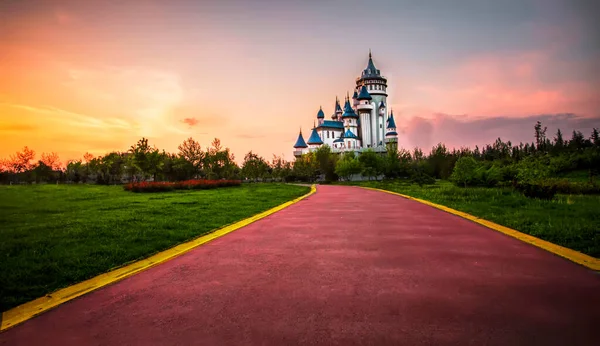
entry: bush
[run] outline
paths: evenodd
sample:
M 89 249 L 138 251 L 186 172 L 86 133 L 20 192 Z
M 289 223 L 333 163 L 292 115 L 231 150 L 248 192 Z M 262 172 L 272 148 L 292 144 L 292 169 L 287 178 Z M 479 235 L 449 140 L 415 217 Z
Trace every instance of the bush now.
M 449 179 L 454 182 L 456 185 L 465 187 L 469 185 L 473 185 L 477 183 L 478 177 L 478 169 L 480 168 L 479 164 L 473 157 L 469 156 L 463 156 L 458 159 L 454 167 L 454 169 Z
M 535 198 L 547 200 L 551 200 L 557 192 L 557 184 L 552 182 L 542 181 L 538 182 L 521 182 L 517 184 L 517 189 L 524 194 L 527 198 Z
M 148 182 L 132 183 L 124 185 L 124 189 L 127 191 L 136 192 L 164 192 L 176 190 L 208 189 L 231 186 L 241 186 L 241 180 L 209 180 L 199 179 L 197 180 L 190 180 L 178 182 Z
M 435 178 L 432 177 L 425 173 L 420 173 L 422 174 L 416 174 L 412 177 L 411 181 L 414 183 L 418 184 L 419 186 L 435 184 Z

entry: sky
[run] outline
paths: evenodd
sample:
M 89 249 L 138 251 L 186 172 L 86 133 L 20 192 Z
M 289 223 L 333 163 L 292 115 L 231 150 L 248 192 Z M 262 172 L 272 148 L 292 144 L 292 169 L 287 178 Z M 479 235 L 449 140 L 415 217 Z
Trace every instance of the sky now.
M 237 162 L 250 150 L 270 159 L 274 153 L 293 160 L 292 150 L 300 128 L 307 139 L 321 105 L 328 118 L 333 112 L 335 97 L 344 97 L 367 64 L 370 48 L 376 65 L 388 79 L 388 104 L 393 108 L 399 130 L 399 146 L 409 149 L 419 146 L 428 152 L 439 141 L 450 147 L 484 145 L 499 137 L 514 142 L 532 142 L 535 122 L 541 120 L 552 137 L 558 127 L 566 134 L 578 129 L 588 136 L 593 127 L 600 128 L 600 25 L 595 21 L 600 15 L 600 2 L 593 0 L 418 0 L 306 0 L 302 1 L 272 0 L 156 0 L 114 1 L 0 0 L 0 158 L 7 157 L 26 145 L 38 152 L 57 152 L 63 161 L 81 158 L 86 151 L 98 156 L 114 150 L 124 151 L 144 136 L 153 144 L 172 153 L 189 136 L 207 147 L 215 137 L 234 152 Z

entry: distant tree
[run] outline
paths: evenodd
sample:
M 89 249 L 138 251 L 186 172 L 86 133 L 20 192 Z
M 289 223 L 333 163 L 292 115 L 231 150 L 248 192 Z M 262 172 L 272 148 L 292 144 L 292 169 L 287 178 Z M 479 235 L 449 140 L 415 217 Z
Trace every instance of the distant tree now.
M 150 146 L 147 138 L 142 138 L 134 145 L 130 147 L 129 152 L 132 156 L 132 159 L 129 163 L 136 167 L 138 171 L 142 174 L 142 179 L 145 180 L 150 176 L 156 177 L 156 175 L 160 167 L 160 156 L 158 148 Z
M 572 137 L 568 145 L 570 149 L 575 150 L 580 150 L 584 148 L 585 146 L 585 139 L 583 134 L 579 131 L 574 130 L 572 134 Z
M 256 181 L 260 178 L 265 178 L 270 168 L 267 162 L 260 156 L 250 151 L 245 155 L 243 163 L 241 169 L 241 173 L 243 178 L 247 178 Z
M 62 167 L 58 154 L 54 152 L 50 152 L 52 153 L 42 153 L 40 162 L 41 161 L 46 165 L 52 169 L 53 171 L 57 171 L 61 169 Z
M 33 167 L 33 172 L 35 179 L 37 183 L 43 182 L 47 182 L 54 179 L 53 172 L 52 167 L 51 167 L 47 165 L 41 160 L 40 159 L 34 168 Z
M 478 167 L 477 161 L 472 157 L 466 156 L 458 159 L 455 165 L 450 179 L 458 185 L 462 185 L 466 187 L 474 181 L 476 176 L 476 171 Z
M 536 125 L 534 126 L 535 132 L 536 147 L 538 151 L 543 151 L 547 148 L 545 148 L 546 140 L 546 133 L 547 127 L 542 128 L 541 122 L 537 121 Z
M 318 171 L 318 166 L 314 157 L 311 153 L 307 153 L 297 158 L 294 162 L 292 170 L 292 174 L 295 179 L 306 182 L 312 182 L 316 180 Z
M 26 171 L 31 170 L 35 165 L 31 162 L 35 157 L 35 151 L 30 149 L 26 145 L 21 152 L 17 152 L 13 155 L 11 155 L 9 159 L 8 164 L 13 172 L 18 173 L 22 173 Z
M 599 132 L 597 128 L 593 128 L 593 130 L 590 139 L 593 145 L 597 147 L 600 147 L 600 137 Z
M 362 168 L 362 175 L 368 177 L 370 181 L 374 176 L 375 178 L 381 174 L 383 170 L 383 161 L 381 157 L 371 149 L 369 149 L 363 152 L 362 152 L 358 159 L 361 164 Z
M 66 166 L 65 172 L 67 180 L 73 182 L 78 183 L 83 180 L 82 179 L 82 173 L 83 165 L 82 161 L 78 160 L 69 160 Z
M 349 181 L 352 175 L 360 174 L 362 169 L 361 164 L 356 157 L 354 152 L 345 152 L 340 160 L 337 161 L 335 169 L 336 174 L 343 179 Z
M 272 177 L 277 181 L 287 181 L 291 175 L 292 169 L 291 163 L 283 159 L 283 157 L 273 154 L 272 162 L 270 164 L 272 172 Z
M 323 145 L 313 152 L 318 166 L 319 173 L 324 175 L 326 181 L 338 181 L 338 176 L 335 171 L 336 165 L 338 160 L 338 156 L 332 153 L 331 148 L 327 145 Z
M 189 137 L 180 145 L 178 147 L 180 157 L 181 157 L 190 162 L 195 171 L 193 175 L 202 175 L 202 164 L 205 158 L 205 154 L 202 150 L 201 145 L 191 137 Z

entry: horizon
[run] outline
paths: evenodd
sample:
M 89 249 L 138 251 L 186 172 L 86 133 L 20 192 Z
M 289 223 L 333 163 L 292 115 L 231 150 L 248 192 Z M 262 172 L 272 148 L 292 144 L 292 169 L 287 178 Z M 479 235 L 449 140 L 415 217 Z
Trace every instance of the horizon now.
M 438 0 L 413 5 L 408 1 L 374 1 L 369 4 L 379 11 L 357 11 L 356 2 L 293 3 L 264 0 L 248 2 L 234 0 L 215 2 L 174 1 L 168 4 L 150 0 L 133 4 L 95 4 L 72 1 L 34 1 L 0 2 L 0 42 L 4 48 L 0 53 L 0 158 L 6 158 L 26 146 L 40 153 L 57 152 L 62 162 L 82 158 L 87 151 L 96 156 L 113 151 L 125 151 L 143 137 L 169 153 L 190 136 L 207 148 L 215 137 L 231 150 L 239 164 L 249 150 L 269 159 L 275 154 L 293 161 L 292 151 L 300 126 L 306 137 L 321 106 L 328 120 L 336 97 L 343 98 L 366 65 L 371 48 L 375 65 L 389 79 L 388 102 L 394 112 L 399 135 L 399 147 L 412 151 L 415 146 L 428 153 L 437 143 L 444 143 L 449 149 L 490 145 L 498 138 L 514 143 L 532 143 L 536 120 L 547 126 L 550 139 L 559 127 L 567 139 L 575 129 L 587 137 L 594 127 L 600 127 L 600 36 L 592 14 L 600 7 L 591 0 L 514 0 L 501 3 L 468 1 L 450 5 Z

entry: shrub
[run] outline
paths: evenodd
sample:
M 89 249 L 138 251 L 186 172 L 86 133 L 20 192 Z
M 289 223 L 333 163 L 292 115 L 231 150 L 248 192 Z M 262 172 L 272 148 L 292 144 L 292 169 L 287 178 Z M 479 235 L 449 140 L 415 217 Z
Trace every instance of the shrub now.
M 241 180 L 212 180 L 198 179 L 196 180 L 190 180 L 178 182 L 148 182 L 132 183 L 124 185 L 124 189 L 127 191 L 136 192 L 163 192 L 177 190 L 208 189 L 231 186 L 241 186 Z
M 551 200 L 557 192 L 557 184 L 553 182 L 543 181 L 538 182 L 519 182 L 516 187 L 521 192 L 528 198 L 535 198 L 547 200 Z
M 478 179 L 477 179 L 479 164 L 473 157 L 469 156 L 463 156 L 458 159 L 454 167 L 454 169 L 449 179 L 454 182 L 457 186 L 465 186 L 474 184 Z

